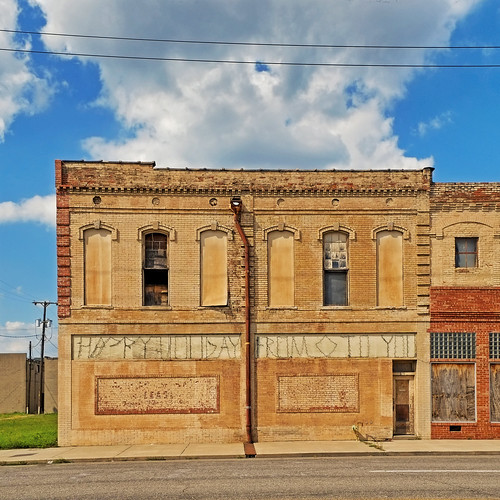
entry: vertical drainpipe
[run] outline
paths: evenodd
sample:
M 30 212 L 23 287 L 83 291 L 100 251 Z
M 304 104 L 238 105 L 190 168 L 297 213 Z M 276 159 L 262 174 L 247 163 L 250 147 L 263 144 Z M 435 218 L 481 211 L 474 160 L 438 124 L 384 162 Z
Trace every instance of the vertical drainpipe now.
M 244 449 L 246 457 L 252 457 L 256 454 L 252 436 L 252 418 L 251 403 L 252 399 L 251 386 L 251 357 L 250 334 L 250 286 L 249 245 L 248 240 L 240 224 L 240 218 L 242 207 L 242 202 L 240 197 L 232 197 L 230 203 L 231 209 L 234 215 L 234 222 L 238 232 L 243 242 L 244 246 L 245 282 L 245 338 L 244 342 L 245 362 L 245 403 L 246 425 L 246 439 L 244 445 Z

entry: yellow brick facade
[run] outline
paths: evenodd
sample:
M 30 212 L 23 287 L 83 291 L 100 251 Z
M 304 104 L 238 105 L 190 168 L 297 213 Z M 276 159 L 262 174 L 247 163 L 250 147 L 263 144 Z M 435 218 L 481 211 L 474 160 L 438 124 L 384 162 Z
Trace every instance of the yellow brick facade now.
M 58 194 L 59 341 L 59 445 L 180 442 L 232 442 L 245 440 L 246 393 L 244 251 L 230 206 L 235 195 L 242 199 L 241 226 L 250 243 L 250 350 L 251 432 L 253 441 L 310 439 L 356 439 L 355 431 L 381 439 L 393 437 L 395 429 L 394 387 L 396 378 L 410 380 L 410 434 L 430 437 L 429 325 L 431 169 L 406 171 L 228 171 L 155 169 L 152 163 L 55 162 Z M 208 229 L 227 238 L 227 305 L 201 306 L 200 235 Z M 143 306 L 144 236 L 155 231 L 168 237 L 168 305 Z M 346 234 L 348 249 L 347 304 L 338 306 L 324 305 L 323 236 L 331 231 Z M 86 261 L 85 232 L 91 228 L 109 236 L 111 258 L 109 282 L 110 304 L 86 304 L 85 277 L 93 264 Z M 402 303 L 381 307 L 377 301 L 381 285 L 377 269 L 377 235 L 384 231 L 397 237 L 402 249 Z M 269 304 L 269 238 L 274 231 L 288 234 L 294 261 L 282 287 L 293 286 L 293 303 L 271 308 Z

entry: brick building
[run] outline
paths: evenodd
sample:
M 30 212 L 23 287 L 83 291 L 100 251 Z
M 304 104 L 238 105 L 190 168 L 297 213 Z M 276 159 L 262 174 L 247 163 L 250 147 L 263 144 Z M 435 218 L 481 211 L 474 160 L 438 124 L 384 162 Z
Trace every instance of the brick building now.
M 432 438 L 476 438 L 483 439 L 500 438 L 500 183 L 479 183 L 461 184 L 443 183 L 433 185 L 431 192 L 431 239 L 432 271 L 430 339 L 431 343 L 432 413 Z
M 180 442 L 356 439 L 356 432 L 382 439 L 400 435 L 438 436 L 443 421 L 431 424 L 432 409 L 429 334 L 431 297 L 436 321 L 444 318 L 439 293 L 446 282 L 434 281 L 431 295 L 431 247 L 443 255 L 449 250 L 437 246 L 442 240 L 430 223 L 447 225 L 431 212 L 431 196 L 438 197 L 440 186 L 432 183 L 432 169 L 409 171 L 278 171 L 179 170 L 155 168 L 154 163 L 56 162 L 59 312 L 59 445 Z M 490 269 L 489 287 L 499 286 L 498 263 Z M 447 363 L 433 358 L 432 370 L 443 374 Z M 432 323 L 436 335 L 452 327 L 438 328 Z M 499 216 L 493 207 L 490 218 Z

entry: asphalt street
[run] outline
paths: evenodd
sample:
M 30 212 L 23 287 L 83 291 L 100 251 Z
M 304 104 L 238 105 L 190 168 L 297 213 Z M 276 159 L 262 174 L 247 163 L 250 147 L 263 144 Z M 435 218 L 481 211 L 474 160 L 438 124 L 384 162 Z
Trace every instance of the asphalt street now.
M 111 462 L 101 463 L 62 463 L 46 465 L 0 466 L 0 499 L 117 499 L 157 499 L 162 498 L 185 499 L 322 499 L 385 498 L 398 499 L 443 498 L 456 499 L 479 498 L 500 498 L 500 456 L 402 456 L 398 457 L 378 456 L 363 457 L 219 459 Z

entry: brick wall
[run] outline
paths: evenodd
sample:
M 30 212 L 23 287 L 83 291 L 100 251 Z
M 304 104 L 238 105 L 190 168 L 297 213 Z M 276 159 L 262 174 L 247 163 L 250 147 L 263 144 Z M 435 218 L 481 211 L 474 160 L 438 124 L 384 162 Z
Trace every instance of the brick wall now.
M 500 331 L 500 242 L 499 222 L 500 202 L 500 183 L 444 183 L 433 185 L 431 191 L 431 246 L 432 262 L 431 313 L 431 332 L 476 332 L 476 359 L 471 361 L 475 363 L 476 375 L 476 406 L 477 420 L 473 422 L 456 422 L 460 430 L 451 431 L 449 426 L 455 423 L 432 423 L 432 438 L 450 438 L 483 439 L 500 437 L 500 424 L 490 423 L 490 361 L 488 349 L 489 332 Z M 456 237 L 472 237 L 478 239 L 478 261 L 476 268 L 455 268 L 455 241 Z
M 128 359 L 83 359 L 75 357 L 74 338 L 81 336 L 128 338 L 133 335 L 145 342 L 153 336 L 184 339 L 202 335 L 208 339 L 208 345 L 216 345 L 223 336 L 240 336 L 240 347 L 245 326 L 243 249 L 230 208 L 231 195 L 240 194 L 243 206 L 241 223 L 250 243 L 251 281 L 251 345 L 259 334 L 299 335 L 344 334 L 365 340 L 371 336 L 402 334 L 416 336 L 416 434 L 427 438 L 430 434 L 427 336 L 430 276 L 429 207 L 431 168 L 418 171 L 217 171 L 153 169 L 153 164 L 58 162 L 58 246 L 60 319 L 59 436 L 60 445 L 131 442 L 232 441 L 245 439 L 244 358 L 204 360 L 198 353 L 184 359 L 146 359 Z M 254 366 L 253 400 L 256 439 L 353 439 L 352 424 L 364 426 L 366 433 L 388 437 L 392 428 L 392 359 L 384 350 L 374 354 L 344 355 L 344 359 L 284 360 L 257 359 Z M 96 414 L 97 386 L 99 378 L 134 379 L 116 384 L 132 388 L 134 397 L 141 378 L 159 378 L 145 385 L 163 388 L 170 383 L 162 378 L 189 377 L 217 377 L 220 385 L 220 413 L 145 413 L 119 414 L 126 404 L 117 404 L 115 414 Z M 277 395 L 278 376 L 306 376 L 309 372 L 318 376 L 318 394 L 325 394 L 326 388 L 348 380 L 334 377 L 355 374 L 359 384 L 359 412 L 312 411 L 284 412 Z M 112 232 L 112 305 L 85 306 L 84 293 L 84 245 L 82 234 L 86 227 L 103 227 Z M 228 233 L 228 306 L 200 307 L 200 230 L 218 227 Z M 169 234 L 169 306 L 142 307 L 142 233 L 156 228 Z M 288 307 L 269 307 L 267 272 L 267 233 L 282 228 L 293 233 L 294 279 L 294 304 Z M 403 234 L 403 305 L 378 307 L 376 231 L 395 228 Z M 323 231 L 340 230 L 349 234 L 349 305 L 342 307 L 323 306 Z M 283 387 L 299 387 L 301 379 L 283 379 Z M 305 398 L 302 407 L 315 406 Z M 171 408 L 164 401 L 158 407 Z

